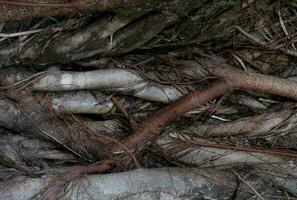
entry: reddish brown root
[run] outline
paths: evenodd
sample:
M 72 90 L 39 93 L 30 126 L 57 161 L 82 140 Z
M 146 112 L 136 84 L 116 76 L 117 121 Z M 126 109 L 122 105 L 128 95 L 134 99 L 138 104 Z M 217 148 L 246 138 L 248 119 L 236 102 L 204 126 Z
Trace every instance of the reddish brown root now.
M 128 149 L 139 148 L 141 147 L 158 134 L 161 128 L 165 125 L 192 110 L 198 107 L 203 105 L 209 101 L 231 90 L 232 89 L 225 80 L 220 79 L 215 82 L 211 85 L 203 89 L 198 89 L 184 96 L 175 102 L 160 110 L 149 116 L 142 124 L 135 133 L 120 142 L 128 148 Z M 113 152 L 117 152 L 120 148 L 117 146 L 112 149 Z

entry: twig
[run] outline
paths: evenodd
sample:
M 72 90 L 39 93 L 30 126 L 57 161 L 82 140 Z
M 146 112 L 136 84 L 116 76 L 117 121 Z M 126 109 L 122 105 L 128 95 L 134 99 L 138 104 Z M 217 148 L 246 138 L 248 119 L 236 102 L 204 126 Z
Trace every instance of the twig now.
M 211 142 L 205 141 L 207 140 L 202 140 L 200 141 L 196 139 L 197 140 L 187 140 L 187 142 L 203 147 L 207 147 L 218 148 L 223 149 L 240 151 L 247 152 L 259 153 L 272 155 L 279 156 L 293 157 L 297 158 L 297 153 L 280 151 L 275 151 L 267 149 L 258 148 L 252 147 L 240 147 L 223 144 L 219 144 Z
M 16 37 L 26 35 L 37 33 L 46 31 L 51 30 L 53 29 L 44 28 L 42 29 L 38 29 L 26 31 L 19 32 L 13 33 L 0 33 L 0 37 L 7 38 Z
M 284 33 L 289 40 L 291 39 L 287 30 L 284 22 L 281 15 L 280 6 L 281 2 L 279 0 L 277 6 L 278 7 L 277 10 L 278 18 L 279 16 L 280 25 Z M 292 41 L 291 46 L 292 46 L 294 51 L 296 51 L 296 48 L 293 42 Z
M 234 26 L 235 28 L 251 40 L 257 44 L 261 45 L 262 46 L 266 46 L 267 44 L 267 43 L 263 41 L 259 38 L 247 32 L 242 28 L 238 26 Z
M 42 71 L 44 72 L 40 72 L 35 74 L 20 81 L 7 86 L 0 87 L 0 90 L 5 90 L 10 89 L 14 87 L 18 87 L 17 86 L 30 80 L 40 76 L 49 72 L 45 71 Z
M 69 2 L 65 3 L 52 3 L 34 2 L 25 2 L 21 1 L 7 0 L 0 0 L 0 4 L 12 5 L 17 6 L 26 6 L 43 7 L 74 7 L 79 6 L 80 2 L 80 0 L 70 0 Z
M 109 141 L 116 144 L 120 146 L 127 152 L 134 162 L 136 167 L 139 169 L 142 168 L 136 157 L 132 154 L 130 150 L 118 141 L 115 139 L 105 135 L 97 132 L 96 133 L 92 133 L 94 132 L 88 128 L 90 127 L 87 126 L 81 121 L 72 114 L 71 115 L 71 116 L 74 120 L 76 122 L 80 125 L 87 134 L 92 135 L 90 136 L 96 135 L 97 137 L 94 137 L 92 138 L 99 141 L 100 142 L 107 144 L 107 141 Z M 104 139 L 100 139 L 100 137 L 102 138 Z M 99 137 L 98 139 L 98 135 Z
M 51 139 L 61 145 L 68 150 L 78 156 L 82 158 L 83 156 L 66 145 L 62 142 L 57 139 L 51 135 L 49 134 L 45 131 L 37 124 L 34 121 L 29 115 L 22 110 L 18 104 L 16 104 L 16 106 L 29 121 L 30 119 L 30 121 L 38 130 Z
M 116 97 L 112 96 L 111 99 L 115 105 L 118 110 L 128 119 L 130 124 L 131 124 L 133 128 L 136 128 L 137 126 L 137 124 L 135 120 L 131 117 L 129 115 L 125 109 L 119 102 Z
M 254 187 L 242 178 L 238 173 L 233 170 L 231 170 L 238 178 L 238 179 L 248 186 L 256 195 L 259 199 L 264 200 L 265 200 L 257 191 Z

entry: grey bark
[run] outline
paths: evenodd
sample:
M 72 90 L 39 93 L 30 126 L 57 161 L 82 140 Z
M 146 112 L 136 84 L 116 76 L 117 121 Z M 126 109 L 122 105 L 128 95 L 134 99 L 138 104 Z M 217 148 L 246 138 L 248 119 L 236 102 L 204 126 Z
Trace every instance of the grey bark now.
M 30 137 L 36 137 L 48 140 L 56 143 L 67 150 L 82 158 L 92 159 L 92 155 L 96 157 L 104 155 L 104 144 L 97 141 L 93 141 L 87 133 L 77 125 L 63 122 L 45 108 L 40 105 L 35 99 L 28 97 L 24 106 L 17 107 L 16 104 L 8 100 L 0 99 L 0 113 L 2 113 L 0 117 L 0 126 L 21 133 L 25 136 Z M 119 139 L 126 135 L 120 132 L 116 132 L 118 134 L 113 134 L 112 137 Z M 91 135 L 94 137 L 100 137 L 97 135 L 105 132 L 99 133 L 93 130 Z M 96 123 L 92 123 L 92 127 L 96 127 Z M 24 97 L 22 103 L 24 103 Z M 84 125 L 88 127 L 88 124 Z
M 175 169 L 143 169 L 120 173 L 105 175 L 90 175 L 84 176 L 68 185 L 64 190 L 64 194 L 59 195 L 59 199 L 146 199 L 154 200 L 169 199 L 179 200 L 188 199 L 230 199 L 236 188 L 234 180 L 234 175 L 213 170 L 183 169 Z M 34 199 L 39 199 L 38 192 L 49 182 L 50 178 L 32 179 L 25 178 L 18 181 L 12 181 L 8 183 L 0 185 L 1 200 L 26 200 L 31 198 L 36 195 Z M 272 194 L 261 181 L 251 179 L 247 181 L 254 186 L 259 192 L 268 191 L 268 196 Z M 239 192 L 238 199 L 245 199 L 254 195 L 245 185 L 243 191 Z

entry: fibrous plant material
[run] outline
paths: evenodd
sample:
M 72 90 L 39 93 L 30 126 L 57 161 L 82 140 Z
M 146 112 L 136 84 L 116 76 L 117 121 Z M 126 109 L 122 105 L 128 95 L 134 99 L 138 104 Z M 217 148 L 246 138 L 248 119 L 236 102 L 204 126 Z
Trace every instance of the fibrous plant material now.
M 120 18 L 117 16 L 112 14 L 108 14 L 98 17 L 98 19 L 90 24 L 85 25 L 82 30 L 68 32 L 55 31 L 50 31 L 47 33 L 34 35 L 25 41 L 16 40 L 13 45 L 9 44 L 3 46 L 2 50 L 0 52 L 0 66 L 7 66 L 15 64 L 41 63 L 55 63 L 59 62 L 64 63 L 90 57 L 101 54 L 102 55 L 111 55 L 129 52 L 144 44 L 174 21 L 173 19 L 167 19 L 165 15 L 156 13 L 146 15 L 146 17 L 131 16 L 131 18 Z M 144 31 L 147 27 L 151 27 L 145 31 Z M 15 59 L 10 58 L 15 57 Z
M 0 19 L 27 19 L 22 21 L 0 22 L 0 178 L 4 183 L 0 185 L 0 198 L 70 199 L 100 198 L 149 199 L 171 198 L 176 199 L 293 199 L 297 196 L 296 167 L 296 115 L 294 102 L 297 98 L 295 76 L 297 75 L 295 62 L 296 52 L 296 19 L 297 7 L 294 2 L 265 0 L 259 1 L 204 1 L 112 1 L 22 0 L 0 1 Z M 104 175 L 98 173 L 112 173 L 137 168 L 161 168 L 174 166 L 180 169 L 144 169 L 121 173 Z M 54 16 L 65 13 L 73 13 L 67 16 Z M 44 18 L 29 17 L 51 15 Z M 195 170 L 186 167 L 200 168 Z
M 194 109 L 221 95 L 236 89 L 239 90 L 249 90 L 259 92 L 263 92 L 282 96 L 297 99 L 297 91 L 296 93 L 297 82 L 283 79 L 271 76 L 245 72 L 237 69 L 228 68 L 214 60 L 200 60 L 209 71 L 209 73 L 222 78 L 223 79 L 216 82 L 208 88 L 201 90 L 198 89 L 184 96 L 177 101 L 150 116 L 144 121 L 135 134 L 124 140 L 124 144 L 132 148 L 142 146 L 148 141 L 157 135 L 163 126 Z
M 93 122 L 92 124 L 93 130 L 88 128 L 84 129 L 89 124 L 78 124 L 73 122 L 71 123 L 62 120 L 58 117 L 51 113 L 44 107 L 43 107 L 33 98 L 29 97 L 22 99 L 22 103 L 17 104 L 6 99 L 0 99 L 0 112 L 2 113 L 0 119 L 0 125 L 5 128 L 19 132 L 28 137 L 36 137 L 51 141 L 59 145 L 75 155 L 84 159 L 89 156 L 90 160 L 94 156 L 96 157 L 104 154 L 104 144 L 111 142 L 102 139 L 100 135 L 105 132 L 103 124 Z M 95 130 L 103 130 L 101 134 Z M 123 137 L 122 133 L 119 133 L 119 138 Z M 102 126 L 102 128 L 95 128 L 98 126 Z M 116 137 L 113 133 L 112 137 L 118 138 Z M 96 142 L 93 138 L 97 138 Z M 98 142 L 99 139 L 102 143 Z
M 56 149 L 57 146 L 49 142 L 34 138 L 29 138 L 23 137 L 19 135 L 7 134 L 1 134 L 0 145 L 0 165 L 6 167 L 0 169 L 0 180 L 3 181 L 11 179 L 18 175 L 23 174 L 32 177 L 53 172 L 48 166 L 45 161 L 46 159 L 54 169 L 57 165 L 57 169 L 63 163 L 68 163 L 75 162 L 75 156 L 60 150 Z
M 227 169 L 235 166 L 240 167 L 250 167 L 249 171 L 260 174 L 264 178 L 268 179 L 274 183 L 277 187 L 283 187 L 292 194 L 297 195 L 297 181 L 296 158 L 292 157 L 290 159 L 290 153 L 286 158 L 285 153 L 282 155 L 273 155 L 274 151 L 263 151 L 263 153 L 255 153 L 256 148 L 244 149 L 246 148 L 226 149 L 226 145 L 209 141 L 196 137 L 192 137 L 169 131 L 166 136 L 158 140 L 157 142 L 167 155 L 185 163 L 197 166 L 223 168 Z M 277 177 L 274 175 L 278 174 Z
M 69 2 L 55 1 L 50 0 L 46 2 L 30 1 L 0 1 L 1 9 L 0 21 L 17 20 L 32 17 L 37 17 L 46 16 L 50 13 L 52 15 L 59 15 L 71 13 L 71 12 L 84 11 L 100 10 L 101 11 L 106 12 L 110 11 L 114 9 L 125 9 L 137 6 L 143 5 L 142 1 L 137 2 L 133 1 L 129 1 L 124 4 L 117 0 L 108 2 L 96 1 L 81 0 L 77 0 Z M 143 8 L 149 10 L 149 5 L 153 6 L 157 2 L 152 1 L 148 2 L 148 6 L 144 6 Z M 14 14 L 18 12 L 18 15 Z
M 199 124 L 187 127 L 181 132 L 204 137 L 223 137 L 234 136 L 239 135 L 243 137 L 263 137 L 271 135 L 284 135 L 289 134 L 295 131 L 296 115 L 295 110 L 283 110 L 257 115 L 248 117 L 244 117 L 230 122 L 225 122 L 217 124 Z

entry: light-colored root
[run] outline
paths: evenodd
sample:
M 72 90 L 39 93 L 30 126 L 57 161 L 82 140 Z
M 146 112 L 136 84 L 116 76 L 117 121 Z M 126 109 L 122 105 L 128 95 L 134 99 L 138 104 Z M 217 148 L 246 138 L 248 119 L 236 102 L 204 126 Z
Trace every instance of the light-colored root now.
M 87 127 L 88 123 L 86 123 L 77 118 L 74 119 L 70 118 L 67 120 L 71 120 L 71 123 L 64 122 L 43 107 L 38 104 L 35 99 L 28 97 L 25 101 L 27 102 L 23 106 L 15 104 L 8 100 L 0 99 L 0 121 L 0 126 L 20 133 L 27 137 L 35 137 L 51 141 L 57 144 L 76 155 L 82 158 L 84 157 L 82 154 L 90 156 L 91 155 L 95 155 L 104 154 L 105 144 L 109 142 L 98 136 L 104 134 L 104 132 L 106 125 L 102 126 L 102 123 L 91 122 L 94 130 Z M 119 139 L 124 137 L 120 130 L 117 135 L 115 131 L 114 134 L 108 134 L 109 136 Z M 109 129 L 107 133 L 111 133 Z M 98 138 L 102 139 L 100 142 Z
M 48 103 L 50 104 L 51 108 L 57 111 L 62 112 L 70 113 L 91 114 L 105 114 L 111 111 L 114 106 L 112 101 L 105 95 L 101 93 L 97 92 L 94 94 L 88 91 L 74 91 L 76 92 L 72 92 L 60 93 L 62 92 L 51 93 L 47 96 L 50 98 Z
M 292 194 L 297 195 L 297 172 L 296 165 L 297 163 L 296 158 L 289 158 L 262 153 L 258 153 L 245 151 L 237 151 L 225 149 L 201 146 L 189 141 L 200 140 L 197 138 L 193 138 L 182 135 L 174 134 L 168 134 L 171 136 L 165 136 L 157 141 L 161 149 L 169 156 L 187 164 L 198 165 L 202 167 L 214 167 L 228 169 L 235 166 L 242 167 L 251 166 L 250 171 L 261 174 L 262 176 L 271 181 L 276 185 L 285 189 Z M 201 140 L 204 145 L 208 143 L 202 140 Z
M 181 131 L 184 133 L 189 133 L 193 135 L 197 135 L 203 137 L 213 136 L 216 137 L 224 137 L 238 135 L 240 134 L 247 137 L 256 136 L 261 137 L 267 135 L 282 135 L 287 134 L 295 128 L 297 119 L 296 112 L 293 110 L 282 110 L 284 111 L 279 111 L 248 117 L 241 118 L 237 120 L 229 122 L 225 122 L 217 124 L 211 124 L 195 125 L 186 127 Z
M 42 140 L 35 138 L 28 138 L 17 135 L 0 133 L 1 137 L 0 142 L 0 181 L 8 180 L 18 175 L 24 174 L 29 175 L 48 174 L 53 172 L 59 170 L 65 171 L 61 165 L 64 163 L 71 163 L 75 161 L 76 157 L 68 153 L 54 148 L 58 147 L 56 145 L 47 141 Z M 48 166 L 54 167 L 51 170 Z
M 179 158 L 177 159 L 186 163 L 199 164 L 208 167 L 212 166 L 221 167 L 219 166 L 225 167 L 223 166 L 229 167 L 235 165 L 242 165 L 249 164 L 253 165 L 262 164 L 284 164 L 284 160 L 280 157 L 275 156 L 271 155 L 267 155 L 262 153 L 256 153 L 237 151 L 232 150 L 215 148 L 211 147 L 199 147 L 199 145 L 194 145 L 186 146 L 186 142 L 191 139 L 185 135 L 181 136 L 176 133 L 173 133 L 168 136 L 161 137 L 157 142 L 160 145 L 161 149 L 164 149 L 165 153 L 174 157 Z M 174 145 L 179 139 L 183 138 L 184 145 Z M 178 151 L 173 151 L 176 149 L 178 148 Z M 285 163 L 290 164 L 289 161 Z
M 162 169 L 142 169 L 119 173 L 104 175 L 87 175 L 71 182 L 64 186 L 63 194 L 56 194 L 58 199 L 84 199 L 88 198 L 93 199 L 148 199 L 153 200 L 170 199 L 175 200 L 196 199 L 227 199 L 231 198 L 236 188 L 235 176 L 231 174 L 214 170 L 180 169 L 168 168 Z M 0 200 L 26 200 L 33 197 L 38 198 L 43 197 L 38 195 L 42 188 L 48 184 L 50 180 L 49 178 L 32 179 L 29 178 L 21 180 L 4 183 L 0 183 Z M 262 182 L 248 178 L 247 182 L 254 186 L 260 192 L 266 191 L 270 195 L 274 193 L 268 190 Z M 239 194 L 239 199 L 245 199 L 254 195 L 244 184 L 242 190 Z
M 97 89 L 109 91 L 120 92 L 124 94 L 130 95 L 144 99 L 152 101 L 167 103 L 176 100 L 183 95 L 179 90 L 172 86 L 163 85 L 147 81 L 135 72 L 128 70 L 117 68 L 111 68 L 109 69 L 103 69 L 86 72 L 79 72 L 59 71 L 49 72 L 35 79 L 32 84 L 32 89 L 35 91 L 67 91 L 87 89 Z M 6 74 L 5 78 L 8 80 L 7 83 L 12 84 L 16 81 L 20 81 L 20 77 L 26 77 L 21 73 L 16 74 Z

